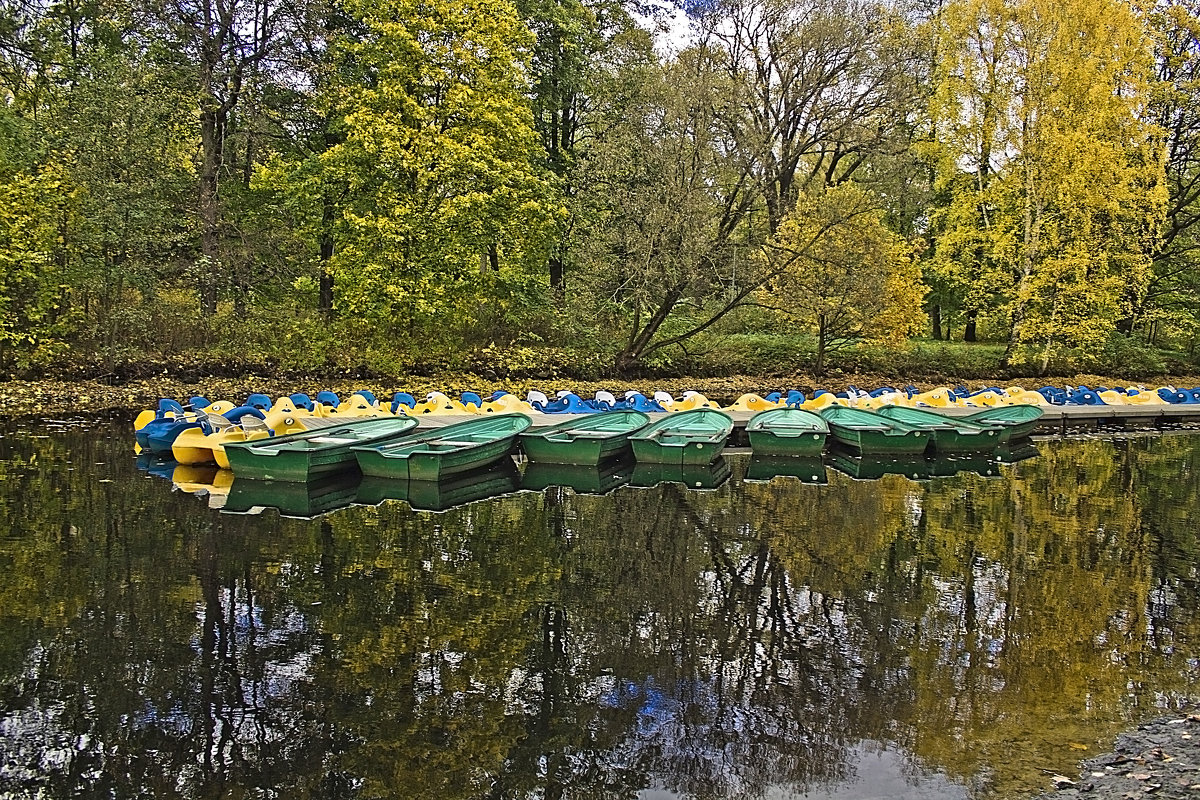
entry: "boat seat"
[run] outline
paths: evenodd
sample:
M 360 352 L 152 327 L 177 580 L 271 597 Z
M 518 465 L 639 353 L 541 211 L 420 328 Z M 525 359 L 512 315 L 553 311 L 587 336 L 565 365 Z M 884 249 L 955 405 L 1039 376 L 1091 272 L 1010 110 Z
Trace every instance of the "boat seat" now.
M 599 439 L 612 437 L 615 432 L 607 431 L 580 431 L 578 432 L 564 432 L 564 434 L 569 436 L 574 439 Z
M 429 441 L 428 444 L 434 445 L 455 446 L 473 446 L 480 443 L 476 441 L 462 441 L 438 439 Z
M 322 444 L 349 444 L 359 442 L 358 438 L 348 437 L 321 436 L 309 439 L 310 442 Z

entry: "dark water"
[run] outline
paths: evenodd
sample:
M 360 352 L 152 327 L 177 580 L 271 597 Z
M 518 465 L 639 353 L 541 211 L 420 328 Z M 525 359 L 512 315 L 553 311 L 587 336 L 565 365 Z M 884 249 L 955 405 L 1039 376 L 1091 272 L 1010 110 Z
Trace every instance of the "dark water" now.
M 747 483 L 748 458 L 733 457 L 718 489 L 698 492 L 675 482 L 592 495 L 549 487 L 432 513 L 399 501 L 347 508 L 310 520 L 226 513 L 208 507 L 247 498 L 194 495 L 136 467 L 128 431 L 43 427 L 5 428 L 0 447 L 0 790 L 4 797 L 226 798 L 736 798 L 1004 797 L 1049 786 L 1047 771 L 1076 774 L 1079 759 L 1105 751 L 1117 731 L 1194 693 L 1200 669 L 1197 512 L 1200 495 L 1200 436 L 1174 436 L 1042 443 L 1038 457 L 1012 465 L 917 481 L 896 474 L 862 481 L 830 469 L 823 485 L 787 478 Z

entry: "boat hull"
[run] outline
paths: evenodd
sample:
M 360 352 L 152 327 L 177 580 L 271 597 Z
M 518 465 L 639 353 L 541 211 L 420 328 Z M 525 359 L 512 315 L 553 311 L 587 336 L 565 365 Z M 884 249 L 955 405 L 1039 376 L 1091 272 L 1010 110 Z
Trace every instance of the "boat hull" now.
M 819 415 L 802 409 L 783 408 L 765 411 L 755 415 L 747 425 L 747 432 L 753 455 L 770 458 L 818 458 L 824 449 L 829 432 L 829 426 Z
M 342 471 L 356 469 L 357 463 L 353 447 L 380 443 L 406 434 L 418 425 L 418 420 L 404 417 L 380 417 L 359 419 L 339 425 L 279 437 L 225 444 L 224 453 L 236 477 L 263 480 L 307 482 Z
M 987 425 L 960 418 L 952 418 L 928 410 L 889 405 L 876 411 L 879 415 L 910 426 L 929 430 L 932 437 L 932 450 L 941 454 L 986 453 L 993 451 L 1003 441 L 1004 431 L 999 426 Z
M 1027 438 L 1037 429 L 1044 412 L 1038 407 L 1030 405 L 1014 405 L 991 408 L 960 418 L 976 424 L 994 425 L 1002 428 L 1002 442 L 1007 443 Z
M 724 413 L 710 409 L 696 409 L 676 413 L 654 422 L 629 438 L 635 459 L 638 463 L 701 466 L 710 464 L 721 454 L 733 426 L 732 419 Z
M 430 433 L 398 438 L 379 445 L 353 448 L 359 468 L 365 476 L 408 481 L 437 481 L 465 472 L 484 469 L 508 457 L 516 448 L 517 437 L 531 424 L 529 417 L 522 414 L 502 414 L 476 418 L 466 422 L 450 425 Z
M 533 462 L 566 465 L 592 466 L 630 453 L 629 437 L 649 423 L 647 414 L 635 411 L 618 410 L 606 412 L 578 420 L 572 420 L 544 429 L 520 434 L 520 447 L 528 459 Z
M 922 455 L 929 446 L 931 433 L 864 410 L 834 406 L 822 410 L 821 415 L 829 425 L 831 440 L 858 455 L 892 457 Z

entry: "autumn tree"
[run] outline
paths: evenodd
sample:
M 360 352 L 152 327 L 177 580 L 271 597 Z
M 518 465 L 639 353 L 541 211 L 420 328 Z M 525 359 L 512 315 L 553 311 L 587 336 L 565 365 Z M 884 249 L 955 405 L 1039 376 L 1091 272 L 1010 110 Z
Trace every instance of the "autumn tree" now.
M 719 108 L 717 122 L 737 153 L 740 164 L 761 192 L 767 233 L 773 233 L 803 195 L 848 180 L 876 156 L 894 153 L 907 147 L 906 126 L 917 107 L 914 77 L 917 60 L 908 23 L 891 4 L 862 0 L 808 0 L 800 4 L 775 0 L 724 0 L 710 6 L 702 17 L 702 42 L 729 82 L 730 100 Z
M 1143 244 L 1155 235 L 1163 198 L 1156 130 L 1138 118 L 1147 94 L 1150 62 L 1144 31 L 1132 10 L 1122 2 L 1048 4 L 1036 1 L 962 0 L 947 6 L 943 19 L 947 41 L 961 44 L 945 59 L 933 112 L 942 148 L 941 178 L 950 194 L 935 255 L 945 272 L 958 275 L 968 294 L 982 290 L 1007 315 L 1010 335 L 1006 359 L 1011 364 L 1031 363 L 1043 372 L 1064 351 L 1095 349 L 1104 342 L 1144 290 L 1149 270 Z
M 888 342 L 904 340 L 924 325 L 919 313 L 925 291 L 911 244 L 884 226 L 882 209 L 868 193 L 848 182 L 814 197 L 805 196 L 785 219 L 764 251 L 774 276 L 762 301 L 779 309 L 784 316 L 815 335 L 817 342 L 813 369 L 816 375 L 824 375 L 829 353 L 860 339 Z

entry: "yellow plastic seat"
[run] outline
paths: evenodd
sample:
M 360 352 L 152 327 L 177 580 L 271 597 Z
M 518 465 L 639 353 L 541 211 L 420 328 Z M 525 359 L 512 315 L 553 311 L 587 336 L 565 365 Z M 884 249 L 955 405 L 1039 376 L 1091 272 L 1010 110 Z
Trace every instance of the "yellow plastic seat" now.
M 1015 393 L 1009 393 L 1005 398 L 1005 405 L 1028 405 L 1047 406 L 1051 404 L 1041 393 L 1029 390 L 1022 390 Z
M 801 403 L 799 407 L 809 410 L 817 411 L 824 408 L 836 405 L 847 406 L 851 405 L 846 399 L 838 397 L 832 393 L 827 392 L 815 396 Z
M 769 401 L 757 394 L 753 393 L 748 393 L 742 395 L 730 405 L 724 409 L 728 411 L 741 411 L 756 412 L 783 407 L 787 404 L 779 401 Z
M 449 415 L 468 415 L 472 413 L 459 401 L 451 398 L 441 392 L 434 391 L 427 394 L 426 399 L 418 403 L 408 412 L 408 416 L 416 416 L 426 414 Z
M 512 394 L 505 394 L 494 400 L 484 402 L 482 408 L 482 413 L 524 413 L 526 414 L 535 413 L 531 404 Z

